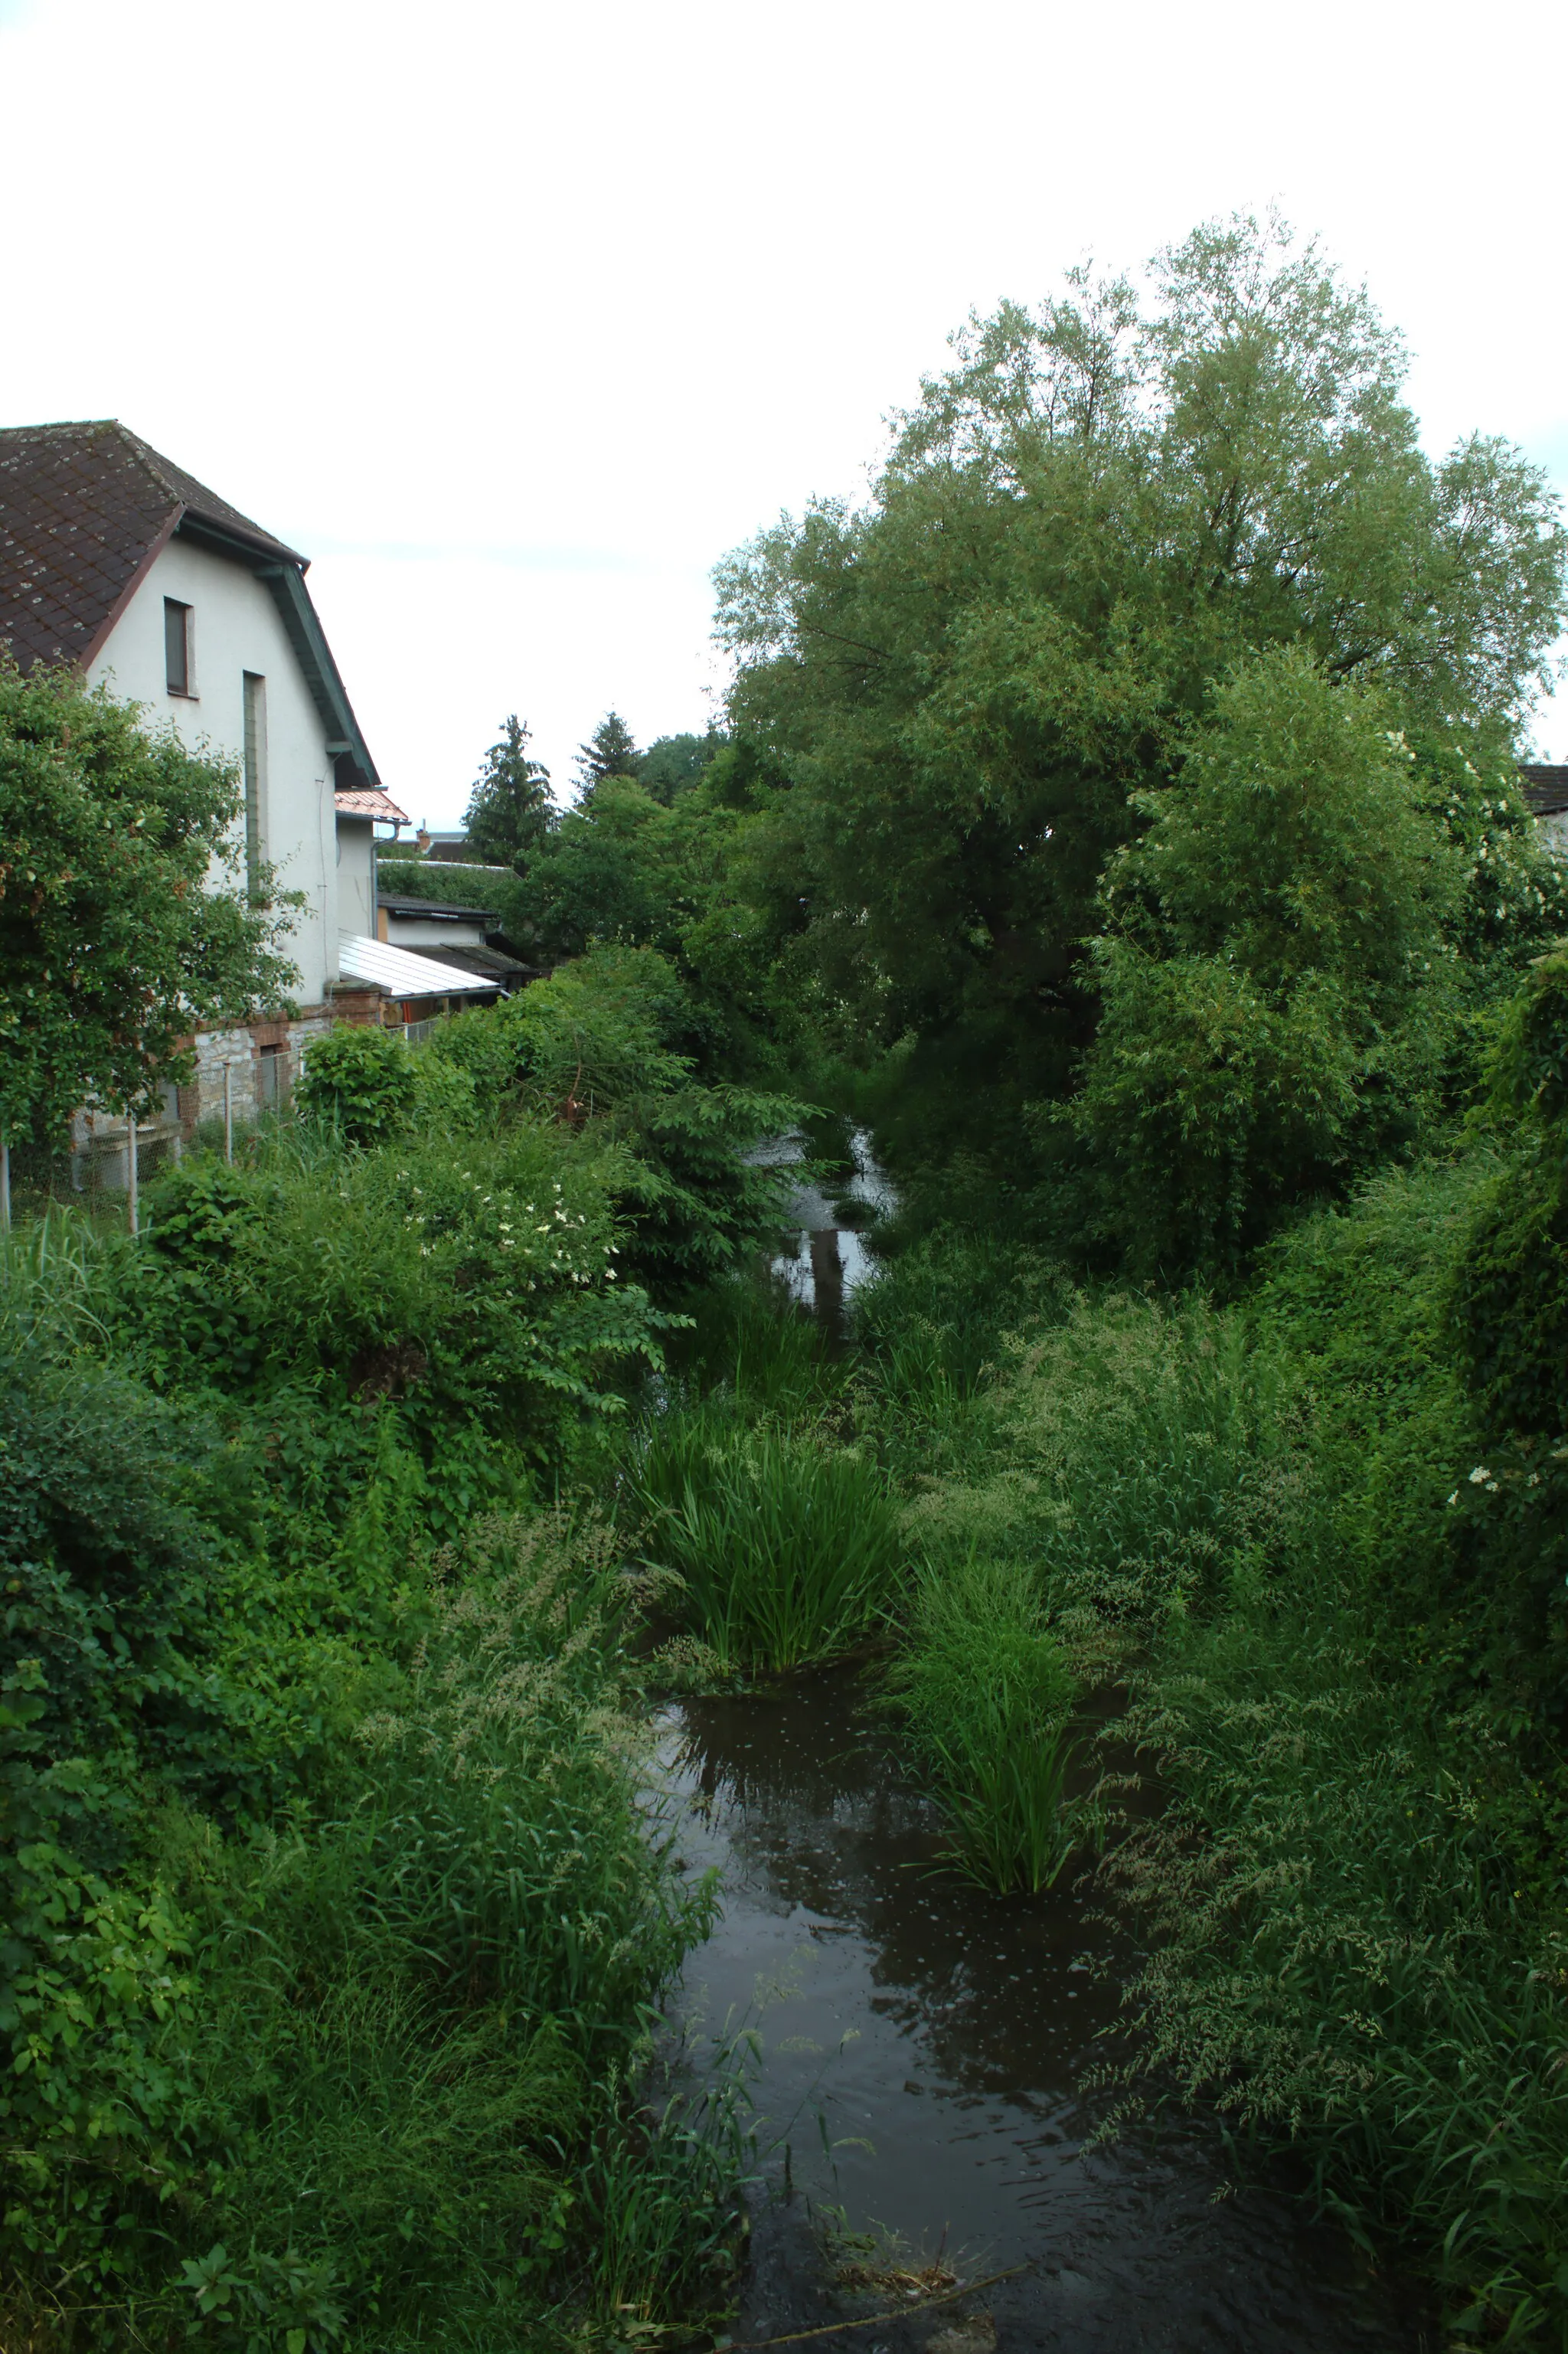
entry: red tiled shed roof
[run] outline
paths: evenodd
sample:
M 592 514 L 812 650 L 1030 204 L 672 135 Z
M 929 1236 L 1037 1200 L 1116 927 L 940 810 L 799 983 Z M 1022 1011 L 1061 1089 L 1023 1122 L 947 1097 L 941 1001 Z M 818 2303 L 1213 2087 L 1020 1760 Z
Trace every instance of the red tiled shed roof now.
M 338 814 L 398 823 L 411 822 L 407 812 L 403 811 L 383 789 L 338 790 L 334 794 L 334 806 Z

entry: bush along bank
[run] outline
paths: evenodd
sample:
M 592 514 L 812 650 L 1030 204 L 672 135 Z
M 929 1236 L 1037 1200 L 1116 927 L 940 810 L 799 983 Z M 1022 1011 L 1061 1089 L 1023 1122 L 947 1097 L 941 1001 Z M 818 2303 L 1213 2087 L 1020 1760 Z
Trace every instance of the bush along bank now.
M 313 1052 L 301 1120 L 248 1141 L 233 1164 L 197 1151 L 151 1190 L 140 1244 L 57 1219 L 12 1239 L 0 1300 L 0 1522 L 6 1645 L 0 1742 L 5 1935 L 1 2007 L 5 2345 L 244 2346 L 295 2354 L 422 2344 L 584 2344 L 722 2308 L 735 2272 L 743 2146 L 734 2084 L 676 2099 L 658 2090 L 650 2039 L 662 1988 L 709 1921 L 713 1892 L 683 1874 L 648 1809 L 635 1606 L 620 1542 L 592 1505 L 640 1369 L 659 1363 L 679 1277 L 756 1248 L 777 1184 L 736 1152 L 786 1114 L 763 1098 L 698 1087 L 659 1029 L 664 971 L 613 951 L 413 1053 L 379 1034 L 341 1032 Z

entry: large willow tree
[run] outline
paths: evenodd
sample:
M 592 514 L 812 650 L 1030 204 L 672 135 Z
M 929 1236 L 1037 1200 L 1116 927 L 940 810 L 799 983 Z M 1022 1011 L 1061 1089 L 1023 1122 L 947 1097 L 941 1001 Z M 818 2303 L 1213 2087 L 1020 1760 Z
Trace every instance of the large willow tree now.
M 1099 887 L 1109 854 L 1150 822 L 1150 796 L 1174 784 L 1234 664 L 1295 646 L 1326 679 L 1376 692 L 1414 748 L 1507 744 L 1562 624 L 1565 539 L 1542 474 L 1502 441 L 1472 436 L 1435 463 L 1404 398 L 1404 349 L 1366 298 L 1276 221 L 1206 226 L 1152 263 L 1144 290 L 1075 271 L 1062 298 L 973 319 L 954 340 L 954 363 L 898 420 L 890 454 L 865 505 L 825 502 L 765 533 L 719 567 L 720 627 L 737 662 L 733 716 L 789 787 L 775 797 L 773 905 L 792 909 L 804 951 L 836 995 L 885 1038 L 914 1031 L 924 1072 L 950 1104 L 980 1093 L 991 1108 L 1068 1092 L 1096 1027 Z

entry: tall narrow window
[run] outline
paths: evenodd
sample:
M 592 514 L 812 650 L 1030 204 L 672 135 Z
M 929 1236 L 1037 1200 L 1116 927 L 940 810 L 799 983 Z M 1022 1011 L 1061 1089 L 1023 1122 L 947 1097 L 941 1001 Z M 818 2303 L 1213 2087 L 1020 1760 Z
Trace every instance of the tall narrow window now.
M 191 609 L 187 604 L 170 599 L 164 599 L 166 681 L 168 694 L 185 697 L 191 695 Z
M 266 708 L 264 675 L 243 673 L 243 772 L 245 804 L 245 846 L 247 882 L 252 897 L 260 896 L 266 833 Z

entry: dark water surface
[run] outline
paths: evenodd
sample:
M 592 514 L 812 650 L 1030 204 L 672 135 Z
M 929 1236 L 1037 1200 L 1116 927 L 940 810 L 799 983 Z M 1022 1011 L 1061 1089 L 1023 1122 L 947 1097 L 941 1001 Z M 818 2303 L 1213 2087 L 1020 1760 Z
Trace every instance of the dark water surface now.
M 1338 2230 L 1316 2223 L 1286 2187 L 1248 2179 L 1232 2189 L 1219 2135 L 1194 2124 L 1085 2151 L 1097 2110 L 1076 2088 L 1097 2031 L 1116 2017 L 1116 1989 L 1086 1967 L 1086 1952 L 1109 1952 L 1110 1931 L 1089 1921 L 1074 1889 L 1000 1903 L 931 1869 L 938 1843 L 933 1808 L 902 1771 L 853 1670 L 840 1670 L 744 1698 L 700 1699 L 672 1709 L 662 1723 L 665 1756 L 682 1806 L 680 1850 L 691 1869 L 721 1868 L 725 1914 L 710 1942 L 691 1956 L 674 2007 L 713 2032 L 748 2015 L 758 2026 L 762 2053 L 755 2092 L 763 2145 L 776 2140 L 757 2206 L 751 2272 L 733 2336 L 743 2345 L 878 2307 L 836 2290 L 815 2234 L 823 2209 L 840 2208 L 853 2229 L 885 2228 L 927 2258 L 942 2248 L 966 2279 L 1023 2264 L 1025 2272 L 960 2305 L 814 2340 L 819 2350 L 984 2354 L 989 2348 L 1091 2354 L 1412 2350 L 1436 2343 L 1426 2300 L 1395 2276 L 1375 2274 Z

